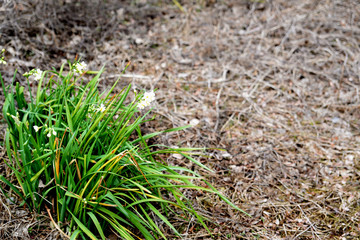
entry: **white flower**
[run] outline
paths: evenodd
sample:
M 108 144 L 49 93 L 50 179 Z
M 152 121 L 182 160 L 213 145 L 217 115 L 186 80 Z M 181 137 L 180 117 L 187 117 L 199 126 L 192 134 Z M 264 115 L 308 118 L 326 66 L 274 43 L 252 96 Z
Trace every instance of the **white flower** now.
M 153 92 L 145 92 L 144 97 L 143 95 L 143 100 L 148 101 L 149 103 L 155 100 L 155 93 Z
M 138 103 L 138 107 L 139 109 L 143 109 L 150 105 L 153 100 L 154 102 L 155 98 L 155 93 L 153 92 L 145 92 L 143 97 L 141 101 Z
M 146 107 L 145 102 L 144 103 L 143 101 L 139 103 L 138 106 L 139 109 L 144 109 Z
M 75 68 L 76 73 L 81 74 L 85 72 L 87 68 L 87 64 L 83 61 L 81 62 L 79 62 L 74 65 L 74 70 Z
M 107 109 L 106 108 L 104 104 L 101 104 L 99 108 L 98 107 L 97 111 L 103 112 Z
M 33 125 L 33 127 L 36 133 L 37 132 L 38 132 L 40 128 L 41 127 L 39 127 L 35 125 L 34 127 Z
M 29 72 L 27 72 L 22 75 L 26 77 L 27 77 L 27 78 L 31 76 L 33 76 L 34 80 L 37 81 L 41 79 L 43 73 L 44 72 L 39 69 L 33 69 Z
M 52 135 L 56 136 L 56 130 L 55 132 L 54 128 L 49 128 L 45 130 L 49 133 L 47 133 L 47 137 L 49 137 L 50 139 L 51 135 Z
M 37 81 L 41 79 L 43 71 L 42 71 L 39 69 L 35 69 L 32 74 L 34 76 L 34 80 Z

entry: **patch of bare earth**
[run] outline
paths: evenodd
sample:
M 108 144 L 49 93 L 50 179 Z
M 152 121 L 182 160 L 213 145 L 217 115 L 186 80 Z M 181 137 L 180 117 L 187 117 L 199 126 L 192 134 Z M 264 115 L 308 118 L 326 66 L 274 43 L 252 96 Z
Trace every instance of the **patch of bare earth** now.
M 103 77 L 103 88 L 108 87 L 118 76 L 127 61 L 132 61 L 131 67 L 122 78 L 122 86 L 131 83 L 138 88 L 158 89 L 155 110 L 159 120 L 148 123 L 144 131 L 158 130 L 190 123 L 197 126 L 185 131 L 162 136 L 156 141 L 174 146 L 221 148 L 227 151 L 207 150 L 209 156 L 199 160 L 214 169 L 214 173 L 202 172 L 210 182 L 242 209 L 251 214 L 252 218 L 233 210 L 217 197 L 201 192 L 186 192 L 195 203 L 195 207 L 211 220 L 209 226 L 215 239 L 357 239 L 360 234 L 360 195 L 359 191 L 360 149 L 360 48 L 360 4 L 356 1 L 327 0 L 319 1 L 306 0 L 296 1 L 275 0 L 258 2 L 243 0 L 213 0 L 179 1 L 186 12 L 164 1 L 56 1 L 45 3 L 33 1 L 11 1 L 1 7 L 0 46 L 5 48 L 8 65 L 0 67 L 8 82 L 16 67 L 22 73 L 33 67 L 59 67 L 62 59 L 72 59 L 79 53 L 95 70 L 106 63 L 108 71 Z M 38 223 L 28 213 L 25 219 L 16 207 L 10 204 L 1 196 L 1 211 L 0 234 L 2 238 L 20 233 L 20 225 L 28 229 Z M 175 219 L 185 239 L 211 239 L 210 235 L 192 222 Z M 168 157 L 169 163 L 195 168 L 191 164 L 177 155 Z M 46 236 L 48 230 L 22 234 L 24 238 L 38 238 Z M 172 240 L 171 232 L 164 227 Z

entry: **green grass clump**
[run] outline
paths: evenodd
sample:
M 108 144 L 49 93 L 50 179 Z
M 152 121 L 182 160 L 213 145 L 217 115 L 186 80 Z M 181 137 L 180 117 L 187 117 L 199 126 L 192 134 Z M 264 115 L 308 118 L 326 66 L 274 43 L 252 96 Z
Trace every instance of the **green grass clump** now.
M 55 225 L 62 234 L 72 239 L 80 238 L 87 239 L 105 239 L 109 228 L 113 229 L 124 239 L 149 239 L 166 238 L 155 222 L 154 217 L 160 220 L 171 228 L 175 234 L 181 235 L 168 219 L 169 212 L 176 214 L 175 208 L 181 209 L 181 217 L 186 219 L 194 216 L 207 229 L 203 218 L 194 210 L 189 201 L 179 190 L 186 188 L 196 189 L 216 193 L 224 200 L 240 211 L 209 184 L 207 188 L 197 186 L 192 183 L 195 178 L 205 182 L 199 175 L 192 171 L 178 166 L 170 166 L 158 159 L 156 155 L 166 153 L 178 153 L 202 167 L 207 168 L 192 157 L 190 152 L 197 149 L 178 148 L 174 149 L 163 146 L 156 146 L 161 150 L 151 151 L 154 147 L 146 145 L 148 139 L 164 132 L 183 130 L 188 126 L 142 135 L 140 126 L 148 120 L 149 111 L 141 110 L 147 106 L 146 98 L 148 94 L 143 91 L 129 97 L 130 85 L 117 93 L 113 93 L 119 79 L 115 83 L 110 90 L 100 93 L 97 87 L 104 68 L 97 72 L 84 71 L 86 64 L 76 62 L 73 64 L 69 63 L 69 71 L 64 73 L 64 63 L 60 70 L 42 71 L 37 69 L 23 75 L 29 85 L 30 101 L 25 101 L 24 88 L 17 83 L 6 88 L 0 76 L 6 101 L 3 107 L 3 115 L 8 124 L 5 141 L 8 158 L 5 162 L 11 170 L 7 176 L 0 175 L 0 180 L 7 184 L 10 189 L 2 189 L 4 195 L 11 191 L 21 199 L 21 205 L 25 205 L 36 213 L 47 211 Z M 31 96 L 29 77 L 39 81 L 36 96 Z M 85 73 L 95 75 L 87 84 L 83 84 L 83 77 Z

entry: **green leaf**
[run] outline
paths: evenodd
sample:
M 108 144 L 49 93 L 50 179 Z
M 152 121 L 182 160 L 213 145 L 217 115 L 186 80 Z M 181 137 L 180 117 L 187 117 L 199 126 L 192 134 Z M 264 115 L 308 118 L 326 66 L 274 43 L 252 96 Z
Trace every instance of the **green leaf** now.
M 69 125 L 70 130 L 73 134 L 74 131 L 73 124 L 69 108 L 67 102 L 66 98 L 65 101 L 65 105 L 67 121 Z
M 25 198 L 23 194 L 19 192 L 17 188 L 5 178 L 1 175 L 0 176 L 0 180 L 7 184 L 14 192 L 24 200 Z
M 90 216 L 96 227 L 102 239 L 104 240 L 106 239 L 103 232 L 99 222 L 95 215 L 91 212 L 86 213 Z
M 149 239 L 150 240 L 154 239 L 151 235 L 146 229 L 143 225 L 144 222 L 138 217 L 133 213 L 122 206 L 122 205 L 110 191 L 108 194 L 108 195 L 114 202 L 118 207 L 122 213 L 126 215 L 130 220 L 144 236 L 147 240 Z
M 71 236 L 70 240 L 76 240 L 77 236 L 82 232 L 78 229 L 74 231 Z
M 241 209 L 234 204 L 223 195 L 215 188 L 208 182 L 204 180 L 203 180 L 213 191 L 215 193 L 224 201 L 232 207 L 237 210 L 245 214 L 249 217 L 253 217 L 252 216 Z
M 83 232 L 89 237 L 94 240 L 97 240 L 97 237 L 83 224 L 80 220 L 76 218 L 74 214 L 72 214 L 72 213 L 68 208 L 68 212 L 72 215 L 72 217 L 78 225 Z
M 45 169 L 49 166 L 44 166 L 41 170 L 36 173 L 30 180 L 30 182 L 32 182 L 36 180 L 37 180 L 44 170 L 47 170 Z
M 161 220 L 173 230 L 176 235 L 180 236 L 180 234 L 175 228 L 167 219 L 167 218 L 160 213 L 152 204 L 148 203 L 147 204 L 147 205 Z

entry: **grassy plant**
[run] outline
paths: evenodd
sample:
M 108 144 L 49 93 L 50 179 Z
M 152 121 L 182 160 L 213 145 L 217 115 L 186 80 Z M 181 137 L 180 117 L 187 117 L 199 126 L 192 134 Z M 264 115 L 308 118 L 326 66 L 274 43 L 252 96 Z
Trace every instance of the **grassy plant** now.
M 174 149 L 159 145 L 157 151 L 151 151 L 152 147 L 147 145 L 148 139 L 164 132 L 183 130 L 188 126 L 142 135 L 140 126 L 145 122 L 150 111 L 140 110 L 147 106 L 153 95 L 142 92 L 129 96 L 131 85 L 117 93 L 113 93 L 118 81 L 113 85 L 109 91 L 100 93 L 97 88 L 103 69 L 98 72 L 86 72 L 95 76 L 86 84 L 82 83 L 86 65 L 77 62 L 73 64 L 69 63 L 69 71 L 64 73 L 65 63 L 59 71 L 52 70 L 43 72 L 37 69 L 24 75 L 30 88 L 29 77 L 39 81 L 35 97 L 30 94 L 30 102 L 25 101 L 24 87 L 10 85 L 6 88 L 1 78 L 4 94 L 6 99 L 3 108 L 3 114 L 8 124 L 5 141 L 8 158 L 6 163 L 12 174 L 0 176 L 0 180 L 7 184 L 9 189 L 2 189 L 5 194 L 10 190 L 21 199 L 21 203 L 36 212 L 47 211 L 54 224 L 63 235 L 73 239 L 80 237 L 84 239 L 104 239 L 109 228 L 113 229 L 124 239 L 138 239 L 138 235 L 146 239 L 166 238 L 155 222 L 154 216 L 170 227 L 176 235 L 181 235 L 168 219 L 168 214 L 176 208 L 180 209 L 182 218 L 194 216 L 207 229 L 203 219 L 193 208 L 180 189 L 189 188 L 215 193 L 235 208 L 241 211 L 193 171 L 177 166 L 169 166 L 157 158 L 157 154 L 178 153 L 202 167 L 207 168 L 196 160 L 191 153 L 194 149 L 182 148 Z M 208 184 L 207 188 L 194 185 L 194 179 L 201 180 Z

